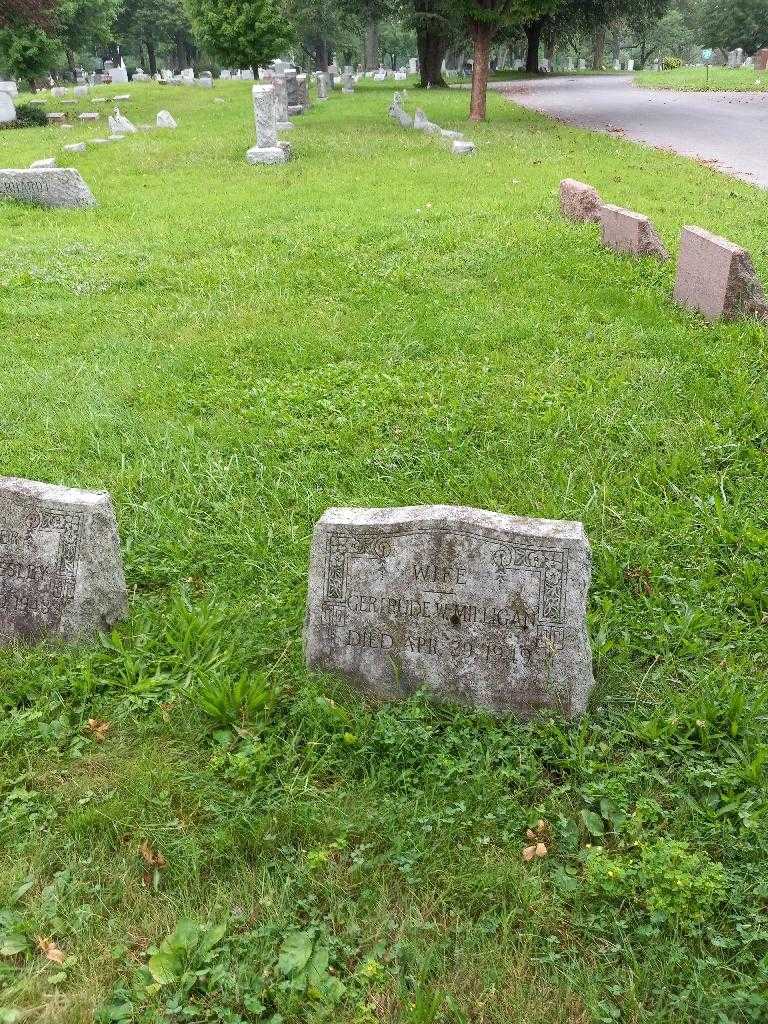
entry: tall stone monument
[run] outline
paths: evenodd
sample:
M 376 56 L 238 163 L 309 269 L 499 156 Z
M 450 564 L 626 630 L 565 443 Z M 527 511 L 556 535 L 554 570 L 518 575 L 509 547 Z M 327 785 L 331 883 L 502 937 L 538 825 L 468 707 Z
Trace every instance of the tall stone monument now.
M 246 161 L 251 164 L 282 164 L 287 162 L 290 157 L 290 149 L 287 144 L 281 145 L 278 140 L 274 97 L 275 99 L 274 85 L 253 85 L 252 90 L 257 144 L 246 152 Z
M 309 99 L 308 78 L 306 74 L 301 74 L 296 76 L 297 90 L 298 100 L 303 112 L 309 111 L 311 105 Z
M 6 124 L 16 121 L 16 110 L 13 98 L 8 92 L 0 91 L 0 124 Z
M 591 574 L 590 549 L 581 523 L 519 518 L 475 509 L 446 506 L 381 509 L 330 508 L 315 526 L 311 550 L 305 650 L 309 667 L 341 675 L 362 688 L 388 699 L 404 698 L 422 686 L 435 698 L 526 718 L 540 708 L 556 708 L 571 716 L 583 711 L 593 683 L 591 653 L 586 626 L 586 605 Z
M 0 641 L 4 644 L 48 638 L 77 639 L 110 627 L 126 613 L 127 595 L 115 517 L 110 497 L 107 493 L 81 490 L 8 477 L 0 479 Z
M 299 98 L 299 89 L 297 79 L 297 72 L 293 69 L 285 69 L 284 76 L 286 84 L 288 104 L 288 116 L 294 116 L 304 113 Z
M 294 127 L 292 123 L 289 119 L 288 110 L 288 102 L 287 85 L 286 80 L 283 74 L 275 73 L 272 82 L 275 92 L 275 108 L 277 128 L 278 131 L 290 130 Z

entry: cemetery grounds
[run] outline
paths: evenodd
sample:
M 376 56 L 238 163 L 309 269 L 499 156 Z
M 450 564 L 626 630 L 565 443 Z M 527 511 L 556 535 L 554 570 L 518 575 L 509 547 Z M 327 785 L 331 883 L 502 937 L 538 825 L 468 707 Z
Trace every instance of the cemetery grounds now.
M 687 66 L 666 71 L 643 71 L 635 76 L 635 83 L 645 88 L 670 89 L 677 91 L 754 92 L 763 92 L 768 90 L 768 72 L 747 68 L 710 67 L 708 76 L 706 67 Z
M 763 192 L 687 160 L 556 124 L 490 95 L 488 124 L 466 130 L 479 147 L 474 158 L 456 159 L 434 138 L 400 129 L 386 118 L 392 87 L 367 85 L 295 119 L 293 163 L 278 168 L 244 164 L 254 134 L 249 84 L 217 83 L 214 92 L 133 84 L 123 111 L 137 124 L 167 107 L 180 122 L 177 131 L 152 131 L 72 157 L 100 204 L 87 213 L 1 206 L 2 458 L 4 473 L 112 492 L 132 595 L 129 620 L 89 648 L 6 651 L 0 670 L 0 1022 L 352 1022 L 535 1024 L 764 1021 L 768 1015 L 766 520 L 766 333 L 755 321 L 710 325 L 670 303 L 675 267 L 601 250 L 595 225 L 573 226 L 558 214 L 557 183 L 568 176 L 592 183 L 607 201 L 649 214 L 673 253 L 683 224 L 695 223 L 745 246 L 768 279 L 768 213 Z M 595 554 L 590 619 L 597 683 L 587 715 L 572 725 L 547 714 L 527 725 L 414 700 L 380 707 L 303 667 L 301 637 L 311 527 L 328 505 L 380 506 L 443 502 L 585 523 Z M 105 129 L 5 131 L 0 136 L 4 165 L 22 167 Z M 467 93 L 410 93 L 445 127 L 465 127 Z M 546 857 L 522 858 L 531 842 L 544 844 Z

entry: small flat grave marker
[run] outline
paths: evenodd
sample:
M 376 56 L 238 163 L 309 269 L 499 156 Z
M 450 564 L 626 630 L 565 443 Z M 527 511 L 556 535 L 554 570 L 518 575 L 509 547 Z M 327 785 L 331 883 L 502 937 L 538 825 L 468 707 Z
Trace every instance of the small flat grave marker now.
M 652 256 L 666 261 L 669 255 L 653 225 L 647 216 L 630 211 L 611 204 L 604 204 L 600 210 L 601 240 L 603 245 L 619 253 L 626 253 L 637 256 Z
M 563 216 L 575 222 L 598 222 L 602 201 L 597 191 L 590 185 L 571 179 L 566 179 L 560 182 L 559 192 L 560 206 Z
M 444 506 L 381 509 L 329 508 L 316 525 L 312 541 L 305 646 L 309 667 L 339 674 L 366 690 L 391 699 L 403 698 L 423 686 L 436 698 L 499 712 L 513 712 L 525 717 L 542 708 L 557 708 L 570 715 L 582 712 L 593 683 L 591 654 L 584 616 L 592 566 L 589 545 L 581 523 L 519 518 L 475 509 Z
M 683 229 L 674 295 L 674 299 L 678 304 L 701 313 L 710 320 L 721 318 L 733 319 L 747 315 L 768 316 L 768 307 L 761 283 L 755 272 L 750 253 L 731 242 L 695 226 L 687 226 Z

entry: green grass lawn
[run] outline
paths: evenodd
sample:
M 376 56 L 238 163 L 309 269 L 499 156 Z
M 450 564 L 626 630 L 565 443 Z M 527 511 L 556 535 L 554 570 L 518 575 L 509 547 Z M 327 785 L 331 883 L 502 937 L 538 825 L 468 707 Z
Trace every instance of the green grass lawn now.
M 635 77 L 635 83 L 645 88 L 668 89 L 679 91 L 755 92 L 768 91 L 768 73 L 749 69 L 736 69 L 725 67 L 710 67 L 708 73 L 706 67 L 684 67 L 663 72 L 643 71 Z
M 1 440 L 3 472 L 113 493 L 132 598 L 128 621 L 91 648 L 6 651 L 0 670 L 0 1022 L 323 1022 L 339 1024 L 547 1024 L 765 1021 L 768 1010 L 766 519 L 766 333 L 755 321 L 711 326 L 670 303 L 674 268 L 601 250 L 596 227 L 567 224 L 557 212 L 557 183 L 566 175 L 594 183 L 605 199 L 650 214 L 672 252 L 683 224 L 695 223 L 746 245 L 768 279 L 768 213 L 763 192 L 692 162 L 545 120 L 491 95 L 488 123 L 467 132 L 479 145 L 475 158 L 456 159 L 434 138 L 401 130 L 385 116 L 392 88 L 367 86 L 296 117 L 293 163 L 272 168 L 245 165 L 253 128 L 249 86 L 231 83 L 213 91 L 134 84 L 123 112 L 140 124 L 167 107 L 180 125 L 71 156 L 100 203 L 84 213 L 0 205 Z M 525 726 L 415 700 L 379 708 L 302 666 L 301 636 L 310 530 L 328 505 L 401 505 L 437 502 L 585 522 L 595 555 L 590 621 L 598 683 L 587 716 L 571 726 L 548 715 Z M 23 167 L 105 127 L 1 132 L 2 165 Z M 451 128 L 465 123 L 466 92 L 420 94 L 427 116 Z M 549 856 L 525 864 L 526 831 L 539 823 Z

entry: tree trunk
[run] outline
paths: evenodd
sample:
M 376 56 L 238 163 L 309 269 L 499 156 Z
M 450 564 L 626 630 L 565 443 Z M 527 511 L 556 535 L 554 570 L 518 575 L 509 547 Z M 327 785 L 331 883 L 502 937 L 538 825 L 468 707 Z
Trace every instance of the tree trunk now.
M 379 51 L 378 22 L 370 14 L 367 16 L 365 36 L 365 70 L 376 70 L 379 66 Z
M 620 61 L 621 45 L 621 32 L 617 29 L 615 29 L 612 38 L 612 54 L 614 62 Z
M 493 34 L 493 27 L 483 22 L 473 22 L 472 27 L 473 49 L 473 66 L 469 120 L 476 122 L 485 120 L 486 114 L 487 88 L 489 68 L 490 44 Z
M 543 23 L 543 19 L 537 19 L 528 23 L 523 27 L 527 38 L 526 71 L 534 74 L 539 72 L 539 53 Z
M 421 88 L 443 88 L 447 87 L 442 74 L 442 66 L 450 40 L 445 30 L 445 22 L 431 0 L 414 0 L 414 12 L 416 24 L 417 47 L 420 65 Z
M 420 67 L 421 86 L 425 88 L 446 88 L 447 86 L 442 74 L 442 65 L 447 49 L 447 44 L 441 35 L 432 31 L 417 32 L 417 44 Z
M 153 40 L 147 40 L 146 45 L 148 57 L 148 73 L 153 76 L 157 73 L 157 60 L 155 44 Z
M 594 38 L 593 61 L 593 70 L 598 71 L 602 69 L 604 61 L 606 38 L 606 31 L 604 26 L 598 26 L 595 30 Z
M 66 47 L 65 51 L 68 67 L 70 71 L 76 80 L 77 75 L 76 68 L 75 55 L 72 49 Z

